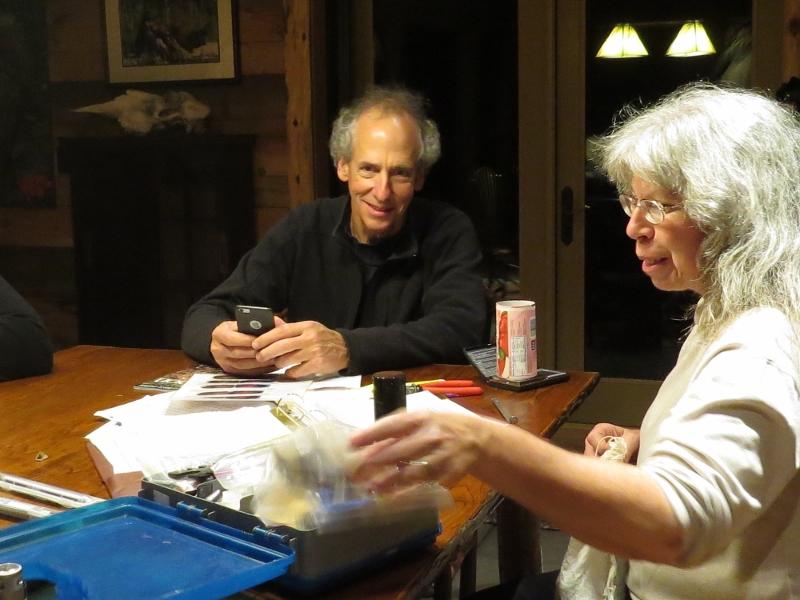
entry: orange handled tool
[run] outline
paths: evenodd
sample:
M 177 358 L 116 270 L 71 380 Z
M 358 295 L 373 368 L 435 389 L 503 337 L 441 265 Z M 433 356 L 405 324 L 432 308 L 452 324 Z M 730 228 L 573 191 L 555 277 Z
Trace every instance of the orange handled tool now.
M 420 384 L 423 388 L 446 387 L 468 387 L 476 385 L 472 380 L 439 380 L 435 381 L 432 381 Z
M 443 394 L 449 397 L 456 397 L 482 395 L 483 391 L 481 387 L 475 386 L 474 382 L 470 380 L 443 380 L 424 384 L 420 387 L 424 390 L 438 394 Z

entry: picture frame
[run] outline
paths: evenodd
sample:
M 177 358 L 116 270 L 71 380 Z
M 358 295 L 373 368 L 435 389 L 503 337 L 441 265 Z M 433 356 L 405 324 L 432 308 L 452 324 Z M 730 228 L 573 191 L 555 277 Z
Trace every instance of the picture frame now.
M 237 78 L 237 53 L 234 0 L 182 0 L 178 2 L 165 2 L 161 0 L 104 0 L 108 73 L 108 83 L 148 83 L 182 81 L 232 80 Z

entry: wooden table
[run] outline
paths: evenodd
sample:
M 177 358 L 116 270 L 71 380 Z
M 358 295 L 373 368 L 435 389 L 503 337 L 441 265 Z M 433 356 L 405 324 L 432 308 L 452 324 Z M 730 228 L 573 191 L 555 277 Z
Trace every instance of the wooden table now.
M 195 364 L 179 351 L 78 346 L 56 353 L 54 370 L 51 375 L 0 383 L 0 470 L 101 497 L 108 497 L 108 493 L 87 451 L 84 436 L 102 424 L 93 413 L 141 397 L 143 393 L 132 388 L 134 384 Z M 478 527 L 500 503 L 501 497 L 477 479 L 467 476 L 451 487 L 455 505 L 441 513 L 443 530 L 433 546 L 406 559 L 402 559 L 318 598 L 364 599 L 414 598 L 427 594 L 434 583 L 436 598 L 449 598 L 450 580 L 454 572 L 462 567 L 462 593 L 474 588 L 475 542 Z M 568 381 L 532 391 L 519 393 L 487 387 L 484 396 L 456 399 L 460 404 L 479 414 L 499 417 L 490 400 L 495 397 L 507 402 L 522 428 L 543 436 L 550 436 L 592 390 L 598 381 L 597 373 L 571 372 Z M 525 567 L 535 549 L 524 549 L 525 536 L 505 534 L 504 529 L 519 527 L 526 514 L 508 502 L 500 525 L 501 562 L 504 554 L 519 557 L 516 565 L 504 568 L 506 577 Z M 442 377 L 450 379 L 478 378 L 471 366 L 434 365 L 405 370 L 409 381 Z M 267 586 L 246 592 L 247 596 L 258 598 L 279 598 Z M 35 460 L 39 452 L 48 455 L 45 460 Z M 0 527 L 13 523 L 0 517 Z

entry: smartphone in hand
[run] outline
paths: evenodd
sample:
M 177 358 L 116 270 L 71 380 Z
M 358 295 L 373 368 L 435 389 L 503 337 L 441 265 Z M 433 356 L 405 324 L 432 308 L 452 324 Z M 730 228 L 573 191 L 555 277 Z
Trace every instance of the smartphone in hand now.
M 253 306 L 237 305 L 235 311 L 238 331 L 249 335 L 258 336 L 270 330 L 274 327 L 274 317 L 273 312 L 270 308 L 257 306 Z

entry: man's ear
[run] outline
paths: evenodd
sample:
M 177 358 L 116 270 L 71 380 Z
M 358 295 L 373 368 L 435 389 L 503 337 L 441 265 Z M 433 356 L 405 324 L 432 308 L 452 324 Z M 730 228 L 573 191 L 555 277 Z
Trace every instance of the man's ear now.
M 338 178 L 343 182 L 347 182 L 349 179 L 349 163 L 343 159 L 339 159 L 337 163 L 336 169 Z
M 422 188 L 424 184 L 425 180 L 425 174 L 422 169 L 418 169 L 417 173 L 415 174 L 414 187 L 415 192 L 419 192 Z

